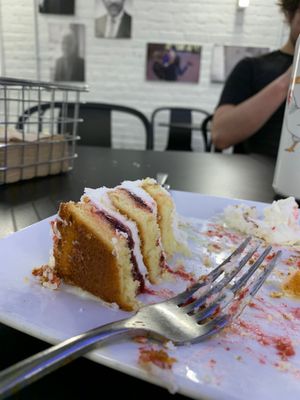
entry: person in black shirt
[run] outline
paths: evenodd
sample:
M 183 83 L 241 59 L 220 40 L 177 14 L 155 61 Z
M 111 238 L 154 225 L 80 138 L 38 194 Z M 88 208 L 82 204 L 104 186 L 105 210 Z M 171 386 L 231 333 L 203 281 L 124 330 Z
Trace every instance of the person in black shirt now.
M 278 151 L 285 105 L 291 74 L 291 67 L 296 41 L 300 32 L 300 0 L 282 0 L 278 3 L 287 20 L 290 27 L 290 34 L 287 42 L 281 49 L 259 57 L 245 58 L 238 63 L 231 73 L 226 82 L 218 105 L 214 114 L 212 125 L 212 141 L 216 148 L 221 150 L 234 145 L 234 152 L 253 153 L 262 153 L 275 158 Z

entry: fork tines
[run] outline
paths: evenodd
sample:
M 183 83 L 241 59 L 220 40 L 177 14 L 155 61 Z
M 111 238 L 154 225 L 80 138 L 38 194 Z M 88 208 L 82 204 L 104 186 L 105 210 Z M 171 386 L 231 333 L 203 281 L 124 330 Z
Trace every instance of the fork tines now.
M 220 325 L 220 329 L 235 317 L 237 317 L 257 292 L 272 271 L 281 252 L 271 253 L 272 247 L 268 246 L 259 252 L 259 244 L 255 243 L 245 255 L 242 254 L 251 241 L 251 237 L 247 237 L 245 241 L 224 261 L 220 265 L 207 275 L 203 277 L 194 285 L 184 292 L 172 299 L 184 311 L 200 324 L 207 323 L 209 318 L 214 319 L 215 324 L 219 318 Z M 257 272 L 260 266 L 261 271 Z M 262 263 L 267 259 L 267 263 Z

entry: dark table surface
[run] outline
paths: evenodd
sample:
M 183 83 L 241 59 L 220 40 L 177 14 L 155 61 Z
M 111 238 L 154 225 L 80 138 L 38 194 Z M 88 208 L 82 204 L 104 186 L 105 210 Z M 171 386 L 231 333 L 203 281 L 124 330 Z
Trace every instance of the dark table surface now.
M 157 172 L 169 172 L 169 182 L 171 189 L 196 192 L 212 195 L 269 202 L 273 200 L 275 195 L 272 186 L 274 167 L 274 160 L 258 155 L 234 155 L 218 153 L 163 152 L 124 150 L 114 150 L 96 147 L 78 147 L 78 158 L 75 162 L 75 168 L 69 173 L 0 186 L 0 238 L 49 216 L 55 213 L 61 200 L 78 200 L 82 194 L 84 187 L 114 186 L 126 179 L 131 180 L 149 176 L 154 177 Z
M 82 194 L 85 187 L 115 186 L 123 180 L 133 180 L 149 176 L 154 178 L 157 172 L 169 172 L 168 182 L 172 189 L 197 192 L 212 195 L 268 202 L 273 201 L 275 194 L 272 188 L 272 182 L 274 170 L 274 161 L 263 156 L 255 155 L 233 155 L 217 153 L 163 152 L 103 149 L 103 148 L 78 146 L 78 158 L 75 162 L 74 169 L 68 173 L 55 176 L 51 176 L 0 186 L 0 238 L 56 213 L 59 203 L 63 200 L 78 200 Z M 139 399 L 146 393 L 152 396 L 160 396 L 165 399 L 180 399 L 185 397 L 179 394 L 171 395 L 166 390 L 102 366 L 86 359 L 82 358 L 42 379 L 10 398 L 15 399 L 80 399 L 92 397 L 95 392 L 102 396 L 105 389 L 109 390 L 110 398 L 119 395 Z M 48 344 L 0 324 L 0 368 L 2 369 L 49 346 Z M 117 383 L 111 385 L 112 380 Z

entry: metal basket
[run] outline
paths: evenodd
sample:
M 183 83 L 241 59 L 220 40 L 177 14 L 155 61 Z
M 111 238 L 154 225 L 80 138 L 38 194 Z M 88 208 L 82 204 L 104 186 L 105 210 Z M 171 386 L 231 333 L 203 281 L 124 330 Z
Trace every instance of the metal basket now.
M 66 172 L 72 169 L 74 160 L 78 156 L 75 152 L 75 143 L 80 138 L 76 135 L 78 122 L 81 122 L 79 115 L 80 93 L 87 90 L 86 86 L 74 86 L 35 81 L 22 80 L 0 77 L 0 184 L 15 182 L 20 180 Z

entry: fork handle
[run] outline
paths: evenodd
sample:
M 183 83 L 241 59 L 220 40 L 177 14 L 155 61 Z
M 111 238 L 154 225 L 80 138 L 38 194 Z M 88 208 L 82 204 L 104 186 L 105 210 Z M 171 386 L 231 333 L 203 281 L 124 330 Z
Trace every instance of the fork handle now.
M 131 328 L 126 325 L 127 319 L 111 323 L 88 331 L 84 333 L 66 340 L 58 344 L 36 354 L 0 372 L 0 399 L 3 399 L 35 381 L 49 373 L 70 362 L 93 349 L 101 342 L 105 341 L 115 336 L 125 335 Z
M 168 178 L 168 173 L 157 173 L 156 178 L 157 182 L 163 187 L 166 182 Z

